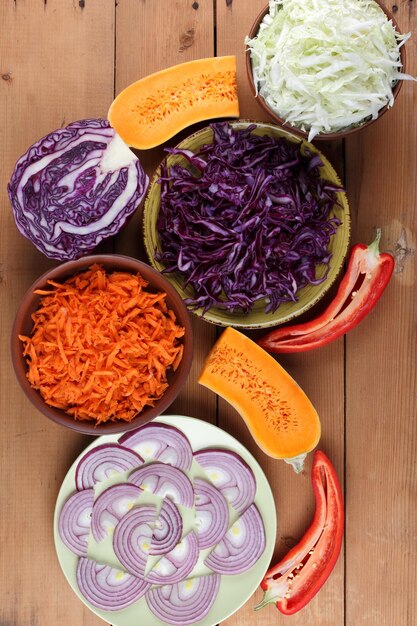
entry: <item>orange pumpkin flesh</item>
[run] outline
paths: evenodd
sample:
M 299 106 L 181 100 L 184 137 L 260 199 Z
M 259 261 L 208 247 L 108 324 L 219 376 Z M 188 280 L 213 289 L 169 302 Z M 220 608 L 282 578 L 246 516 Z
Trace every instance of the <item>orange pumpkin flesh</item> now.
M 230 327 L 224 331 L 211 350 L 203 366 L 198 382 L 212 390 L 231 404 L 240 414 L 246 423 L 255 441 L 266 454 L 274 458 L 291 459 L 307 453 L 315 447 L 320 439 L 321 429 L 319 417 L 314 407 L 304 392 L 286 371 L 279 365 L 275 359 L 259 346 L 240 332 Z
M 174 66 L 148 76 L 126 87 L 116 98 L 109 109 L 108 120 L 127 145 L 139 149 L 147 149 L 160 145 L 183 129 L 195 123 L 208 119 L 227 117 L 239 117 L 236 76 L 236 56 L 224 56 L 196 60 Z

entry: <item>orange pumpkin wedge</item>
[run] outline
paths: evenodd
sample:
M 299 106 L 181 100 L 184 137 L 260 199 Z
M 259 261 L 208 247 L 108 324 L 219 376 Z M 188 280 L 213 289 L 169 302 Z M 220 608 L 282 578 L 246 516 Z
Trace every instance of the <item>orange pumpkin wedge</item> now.
M 227 117 L 239 117 L 236 75 L 236 56 L 223 56 L 196 60 L 176 65 L 145 77 L 126 87 L 114 100 L 108 112 L 108 119 L 111 125 L 128 146 L 139 149 L 148 149 L 162 144 L 183 129 L 198 122 L 208 119 Z
M 296 471 L 301 471 L 305 457 L 319 442 L 321 431 L 319 416 L 306 394 L 280 364 L 260 346 L 235 329 L 227 327 L 208 354 L 199 377 L 198 382 L 216 393 L 230 403 L 239 413 L 246 423 L 252 436 L 261 449 L 269 456 L 285 460 L 293 465 Z

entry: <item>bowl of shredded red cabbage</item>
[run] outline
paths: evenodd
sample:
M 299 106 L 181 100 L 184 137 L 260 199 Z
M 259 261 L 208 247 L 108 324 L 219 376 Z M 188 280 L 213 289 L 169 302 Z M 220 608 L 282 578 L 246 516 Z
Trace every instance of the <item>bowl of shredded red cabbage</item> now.
M 346 194 L 333 167 L 319 150 L 300 137 L 272 124 L 261 122 L 235 121 L 214 123 L 190 136 L 175 147 L 166 149 L 166 156 L 153 176 L 144 205 L 143 233 L 146 251 L 152 265 L 167 277 L 183 298 L 189 310 L 215 324 L 247 328 L 260 328 L 284 323 L 305 312 L 322 298 L 338 276 L 348 249 L 350 232 L 350 215 Z

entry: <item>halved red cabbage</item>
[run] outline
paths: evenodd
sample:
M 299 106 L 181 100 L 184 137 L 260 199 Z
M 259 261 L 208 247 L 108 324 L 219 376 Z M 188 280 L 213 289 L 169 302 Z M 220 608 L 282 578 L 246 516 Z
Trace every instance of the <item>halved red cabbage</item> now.
M 193 624 L 204 618 L 211 608 L 217 596 L 220 584 L 220 576 L 216 574 L 209 574 L 209 575 L 188 579 L 172 585 L 165 585 L 160 587 L 152 588 L 146 593 L 145 597 L 150 609 L 159 619 L 170 624 L 179 625 L 184 625 Z
M 246 571 L 255 564 L 265 549 L 265 534 L 263 522 L 256 505 L 252 504 L 234 524 L 233 524 L 224 537 L 204 561 L 205 565 L 215 572 L 222 574 L 237 574 Z
M 74 493 L 66 500 L 60 512 L 58 522 L 58 530 L 60 537 L 63 542 L 71 551 L 79 556 L 87 556 L 88 538 L 90 532 L 94 495 L 93 489 L 86 489 Z
M 91 518 L 91 527 L 92 535 L 95 541 L 99 542 L 113 532 L 118 522 L 134 505 L 142 492 L 136 485 L 124 483 L 111 486 L 100 494 L 95 501 L 93 506 Z
M 120 444 L 135 451 L 146 460 L 156 460 L 179 468 L 185 471 L 189 470 L 192 463 L 193 455 L 191 446 L 186 436 L 178 429 L 172 426 L 165 424 L 148 424 L 125 434 L 118 440 Z
M 150 583 L 159 585 L 175 583 L 185 579 L 191 573 L 199 558 L 199 549 L 197 535 L 191 530 L 171 551 L 163 556 L 154 566 L 151 571 L 147 574 L 146 579 Z
M 198 537 L 199 549 L 205 549 L 211 547 L 218 543 L 223 537 L 227 531 L 229 523 L 229 510 L 227 502 L 225 498 L 219 490 L 213 484 L 199 478 L 194 479 L 196 525 Z
M 143 459 L 135 452 L 116 443 L 111 443 L 107 444 L 102 444 L 91 449 L 83 456 L 76 467 L 75 475 L 76 489 L 81 490 L 93 487 L 95 483 L 103 481 L 111 476 L 137 467 L 143 464 Z
M 185 301 L 190 308 L 208 310 L 213 306 L 232 311 L 249 312 L 257 301 L 264 300 L 266 312 L 275 311 L 282 302 L 297 301 L 297 291 L 307 284 L 318 284 L 325 280 L 330 260 L 329 243 L 340 223 L 339 217 L 331 217 L 331 210 L 338 205 L 337 191 L 343 190 L 320 176 L 320 158 L 287 139 L 255 134 L 256 124 L 238 130 L 225 122 L 212 124 L 213 142 L 201 148 L 196 156 L 190 150 L 167 149 L 168 154 L 181 155 L 186 159 L 186 166 L 163 163 L 160 176 L 161 200 L 157 226 L 161 249 L 155 256 L 164 266 L 166 272 L 179 272 L 184 280 L 184 286 L 192 286 L 193 295 Z M 319 265 L 324 270 L 319 278 L 316 270 Z
M 157 515 L 155 506 L 151 505 L 143 505 L 134 508 L 123 517 L 116 526 L 113 537 L 113 548 L 116 555 L 123 567 L 130 573 L 136 576 L 143 578 L 149 553 L 153 530 Z
M 48 257 L 61 260 L 75 259 L 89 253 L 104 239 L 118 233 L 139 205 L 147 189 L 148 179 L 138 159 L 104 119 L 87 119 L 74 122 L 47 135 L 35 143 L 16 163 L 8 188 L 17 229 Z
M 169 498 L 175 502 L 189 508 L 193 506 L 194 496 L 193 487 L 190 480 L 186 474 L 178 468 L 158 462 L 152 462 L 141 467 L 130 474 L 128 479 L 130 483 L 138 486 L 141 490 L 156 494 L 164 498 Z
M 194 453 L 194 458 L 204 470 L 209 479 L 221 492 L 237 512 L 242 513 L 254 501 L 256 490 L 256 480 L 252 470 L 249 466 L 237 453 L 222 449 L 204 449 Z
M 104 564 L 100 564 L 93 560 L 85 558 L 80 558 L 77 565 L 76 577 L 79 589 L 83 596 L 94 606 L 106 611 L 116 611 L 121 610 L 129 606 L 143 596 L 150 587 L 149 583 L 128 573 Z
M 183 523 L 181 515 L 175 504 L 171 500 L 167 499 L 163 502 L 157 521 L 156 519 L 152 540 L 149 551 L 149 555 L 162 555 L 171 551 L 179 541 L 181 537 L 183 527 Z

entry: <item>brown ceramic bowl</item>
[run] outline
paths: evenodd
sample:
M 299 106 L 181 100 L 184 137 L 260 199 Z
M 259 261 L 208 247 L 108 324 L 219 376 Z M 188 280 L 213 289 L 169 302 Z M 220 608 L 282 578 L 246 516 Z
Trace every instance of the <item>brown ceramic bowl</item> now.
M 36 408 L 47 417 L 57 423 L 76 431 L 96 436 L 106 434 L 126 432 L 145 424 L 164 412 L 175 399 L 186 381 L 191 366 L 193 343 L 191 321 L 185 305 L 175 289 L 160 273 L 145 263 L 126 256 L 109 254 L 87 256 L 77 260 L 64 263 L 47 272 L 37 279 L 25 294 L 16 315 L 12 330 L 11 343 L 12 360 L 17 378 L 24 392 Z M 174 311 L 177 323 L 186 329 L 183 339 L 184 349 L 183 356 L 179 366 L 175 372 L 171 371 L 167 373 L 169 385 L 164 395 L 156 403 L 154 407 L 146 407 L 130 422 L 121 421 L 108 422 L 95 426 L 95 422 L 76 420 L 63 410 L 47 405 L 38 391 L 31 386 L 26 377 L 27 367 L 26 362 L 22 355 L 23 347 L 18 335 L 31 335 L 33 324 L 31 315 L 38 308 L 41 296 L 34 294 L 34 290 L 46 288 L 49 278 L 61 283 L 73 275 L 90 267 L 94 263 L 100 263 L 108 272 L 115 271 L 139 272 L 148 283 L 147 291 L 165 292 L 168 307 Z
M 274 111 L 269 107 L 262 96 L 256 94 L 256 89 L 253 76 L 250 51 L 248 48 L 246 51 L 246 67 L 249 84 L 252 93 L 261 107 L 268 115 L 273 120 L 278 124 L 288 129 L 302 137 L 307 138 L 309 133 L 288 124 Z M 320 133 L 314 137 L 314 141 L 319 140 L 331 140 L 340 139 L 369 126 L 378 120 L 390 108 L 387 105 L 380 110 L 377 119 L 369 119 L 361 124 L 355 126 L 342 131 L 331 133 Z M 269 5 L 267 5 L 260 13 L 253 23 L 248 36 L 251 39 L 255 37 L 258 32 L 260 24 L 265 16 L 269 11 Z M 388 10 L 379 0 L 374 0 L 384 12 L 389 20 L 391 20 L 395 29 L 399 34 L 401 33 L 395 20 L 392 15 Z M 402 65 L 402 71 L 405 72 L 406 58 L 405 46 L 400 47 L 400 57 Z M 397 98 L 404 81 L 399 80 L 393 88 L 394 101 Z

